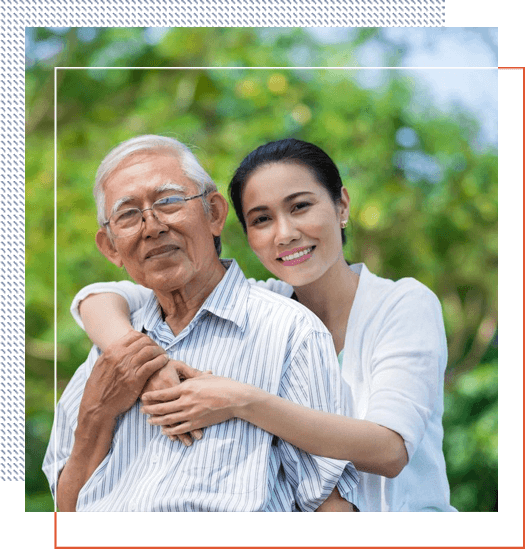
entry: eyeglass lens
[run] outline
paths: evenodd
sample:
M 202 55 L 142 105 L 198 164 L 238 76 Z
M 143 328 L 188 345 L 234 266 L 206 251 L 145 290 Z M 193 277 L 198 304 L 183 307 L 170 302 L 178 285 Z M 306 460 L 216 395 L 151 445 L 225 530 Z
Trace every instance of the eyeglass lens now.
M 143 212 L 151 210 L 160 223 L 169 223 L 174 221 L 186 202 L 185 197 L 173 195 L 161 199 L 155 202 L 151 208 L 147 208 L 143 210 L 136 208 L 127 209 L 116 213 L 110 218 L 110 225 L 111 229 L 116 236 L 122 236 L 134 234 L 139 231 L 142 225 Z

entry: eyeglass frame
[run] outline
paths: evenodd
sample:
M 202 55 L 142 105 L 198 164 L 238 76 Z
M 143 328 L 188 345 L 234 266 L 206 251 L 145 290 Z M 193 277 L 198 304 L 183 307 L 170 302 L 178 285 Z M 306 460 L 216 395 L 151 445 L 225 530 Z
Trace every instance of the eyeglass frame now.
M 146 211 L 151 211 L 156 220 L 162 224 L 166 224 L 159 220 L 153 208 L 160 201 L 172 196 L 176 196 L 180 198 L 182 202 L 186 202 L 193 199 L 205 196 L 211 192 L 210 190 L 206 190 L 199 194 L 187 197 L 180 195 L 168 195 L 168 197 L 160 198 L 153 203 L 151 207 L 142 209 L 135 207 L 117 211 L 112 213 L 108 220 L 102 226 L 107 228 L 112 234 L 114 238 L 124 238 L 128 237 L 133 236 L 141 231 L 145 220 L 143 213 Z M 139 211 L 142 215 L 142 220 L 137 231 L 126 235 L 121 235 L 121 236 L 114 234 L 109 225 L 112 217 L 117 214 L 131 210 L 135 210 Z

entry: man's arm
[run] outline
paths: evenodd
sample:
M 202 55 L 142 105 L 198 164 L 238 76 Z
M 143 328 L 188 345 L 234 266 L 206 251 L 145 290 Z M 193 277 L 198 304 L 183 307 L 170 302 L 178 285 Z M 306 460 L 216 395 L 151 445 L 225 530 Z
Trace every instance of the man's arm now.
M 100 422 L 92 421 L 85 418 L 79 423 L 75 433 L 75 441 L 71 455 L 59 477 L 56 498 L 58 510 L 65 512 L 75 512 L 79 492 L 106 456 L 110 448 L 113 436 L 114 421 Z
M 149 337 L 137 332 L 131 332 L 109 347 L 98 359 L 85 386 L 80 406 L 74 444 L 69 458 L 60 476 L 57 488 L 56 500 L 59 511 L 75 511 L 79 492 L 106 456 L 110 448 L 117 417 L 133 406 L 149 378 L 167 363 L 168 357 Z
M 318 512 L 350 512 L 357 511 L 357 508 L 351 503 L 350 503 L 340 496 L 338 489 L 335 487 L 331 494 L 316 510 Z
M 305 337 L 292 358 L 280 385 L 279 396 L 286 398 L 298 404 L 327 412 L 346 415 L 348 411 L 332 340 L 329 334 L 315 331 Z M 317 455 L 300 451 L 297 447 L 278 439 L 278 447 L 283 456 L 282 463 L 286 477 L 294 488 L 294 497 L 301 511 L 330 510 L 349 511 L 349 503 L 343 504 L 341 499 L 359 505 L 357 492 L 358 474 L 352 464 L 346 461 L 334 460 Z M 319 505 L 319 501 L 324 501 L 324 505 Z

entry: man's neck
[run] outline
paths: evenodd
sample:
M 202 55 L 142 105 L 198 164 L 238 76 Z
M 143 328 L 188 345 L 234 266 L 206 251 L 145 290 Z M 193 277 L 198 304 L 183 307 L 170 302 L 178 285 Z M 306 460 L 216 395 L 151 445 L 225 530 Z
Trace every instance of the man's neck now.
M 222 279 L 226 271 L 222 263 L 218 259 L 211 269 L 207 270 L 183 287 L 169 292 L 154 292 L 161 306 L 163 318 L 175 335 L 181 332 L 191 321 L 195 316 L 205 301 Z

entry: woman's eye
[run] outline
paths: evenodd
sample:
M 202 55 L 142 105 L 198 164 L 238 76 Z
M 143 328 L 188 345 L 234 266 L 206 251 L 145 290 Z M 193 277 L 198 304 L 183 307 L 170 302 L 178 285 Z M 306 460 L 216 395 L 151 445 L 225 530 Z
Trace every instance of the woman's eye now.
M 299 203 L 298 203 L 293 206 L 293 210 L 295 211 L 304 209 L 312 205 L 308 202 L 301 202 Z
M 253 219 L 251 224 L 253 225 L 257 225 L 266 222 L 268 219 L 269 221 L 269 216 L 263 215 L 264 216 L 260 216 Z

